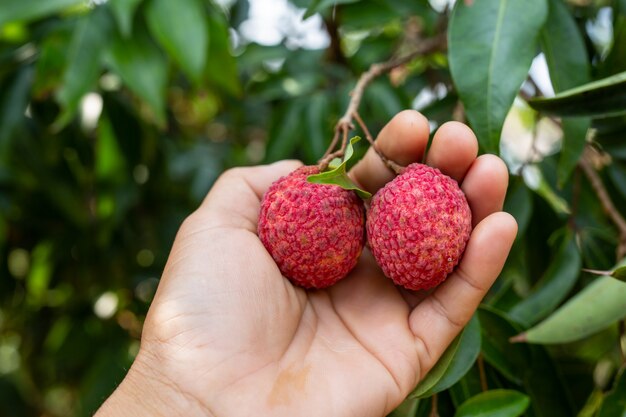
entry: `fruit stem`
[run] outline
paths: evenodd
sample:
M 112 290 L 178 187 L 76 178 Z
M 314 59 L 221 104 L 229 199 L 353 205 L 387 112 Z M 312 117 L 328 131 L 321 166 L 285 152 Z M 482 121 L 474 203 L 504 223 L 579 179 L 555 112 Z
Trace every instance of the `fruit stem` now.
M 373 138 L 369 130 L 356 110 L 353 114 L 354 119 L 356 120 L 363 132 L 367 140 L 385 165 L 396 174 L 400 174 L 404 171 L 405 167 L 400 165 L 393 161 L 387 158 L 379 148 Z
M 354 126 L 344 125 L 340 125 L 338 124 L 336 128 L 334 137 L 329 147 L 322 158 L 318 161 L 318 165 L 320 172 L 323 172 L 328 166 L 333 159 L 343 157 L 348 143 L 348 133 Z M 332 151 L 336 146 L 340 136 L 341 133 L 342 139 L 342 143 L 340 149 L 332 153 Z
M 484 392 L 488 390 L 488 387 L 486 375 L 484 364 L 484 361 L 482 353 L 477 357 L 477 362 L 479 370 L 481 387 L 482 391 Z
M 387 61 L 379 63 L 372 64 L 366 72 L 362 73 L 351 93 L 351 97 L 346 111 L 336 124 L 333 138 L 327 150 L 323 156 L 318 162 L 320 171 L 324 171 L 332 159 L 343 157 L 348 140 L 348 132 L 354 128 L 352 121 L 357 111 L 362 99 L 366 88 L 374 79 L 381 75 L 390 71 L 395 68 L 408 63 L 417 57 L 423 55 L 447 48 L 447 38 L 445 33 L 427 39 L 421 40 L 419 45 L 409 53 L 401 57 L 394 57 Z M 340 149 L 336 151 L 335 150 L 340 138 L 342 138 L 342 145 Z
M 617 261 L 620 261 L 626 254 L 626 221 L 619 211 L 615 206 L 600 177 L 592 165 L 591 156 L 592 158 L 590 147 L 583 152 L 583 155 L 579 162 L 579 165 L 587 177 L 599 200 L 603 208 L 617 228 L 619 232 L 619 241 L 616 253 Z

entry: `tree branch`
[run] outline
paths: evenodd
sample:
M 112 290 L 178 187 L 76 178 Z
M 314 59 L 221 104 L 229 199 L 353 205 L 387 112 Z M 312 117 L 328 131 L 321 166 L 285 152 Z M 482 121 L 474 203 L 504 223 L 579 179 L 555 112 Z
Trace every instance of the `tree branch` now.
M 445 33 L 438 35 L 424 40 L 411 52 L 401 57 L 393 58 L 385 62 L 372 64 L 367 71 L 362 74 L 358 80 L 351 94 L 351 98 L 344 114 L 339 120 L 335 127 L 335 133 L 330 146 L 322 158 L 318 163 L 320 170 L 325 170 L 332 159 L 343 156 L 345 149 L 347 133 L 354 128 L 353 119 L 358 110 L 367 86 L 376 78 L 385 73 L 397 67 L 408 63 L 417 57 L 423 55 L 447 48 L 447 41 Z M 337 145 L 339 138 L 344 138 L 342 141 L 342 148 L 337 151 L 333 151 Z
M 619 243 L 617 249 L 617 261 L 620 261 L 626 254 L 626 221 L 619 211 L 617 209 L 611 199 L 600 177 L 590 162 L 589 147 L 584 152 L 582 157 L 579 162 L 579 165 L 587 177 L 599 200 L 605 211 L 617 228 L 619 233 Z

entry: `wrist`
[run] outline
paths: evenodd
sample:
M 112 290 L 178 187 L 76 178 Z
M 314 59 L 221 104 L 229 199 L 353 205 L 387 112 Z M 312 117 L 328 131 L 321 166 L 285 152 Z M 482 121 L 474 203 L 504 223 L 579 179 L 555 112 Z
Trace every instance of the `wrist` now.
M 162 416 L 175 417 L 181 416 L 190 417 L 198 416 L 205 417 L 212 417 L 210 410 L 198 400 L 181 390 L 176 383 L 162 374 L 154 364 L 159 362 L 149 360 L 149 355 L 145 352 L 140 352 L 121 384 L 117 388 L 99 409 L 95 417 L 128 417 L 151 416 L 158 417 Z

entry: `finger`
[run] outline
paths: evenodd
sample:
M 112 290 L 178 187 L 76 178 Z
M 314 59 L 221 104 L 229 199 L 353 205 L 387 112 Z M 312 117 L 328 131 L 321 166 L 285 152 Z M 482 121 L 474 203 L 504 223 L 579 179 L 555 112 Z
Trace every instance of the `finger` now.
M 385 156 L 401 165 L 405 165 L 422 160 L 429 136 L 429 125 L 427 119 L 417 111 L 411 110 L 406 110 L 399 113 L 381 130 L 376 141 L 378 148 Z M 351 170 L 350 175 L 355 181 L 371 193 L 375 193 L 380 188 L 396 176 L 384 163 L 371 147 L 362 159 Z
M 508 170 L 506 164 L 498 157 L 494 155 L 486 154 L 477 158 L 471 166 L 464 179 L 461 187 L 465 194 L 472 212 L 472 219 L 473 227 L 490 214 L 502 210 L 508 184 Z
M 231 169 L 223 173 L 218 179 L 201 205 L 192 216 L 198 216 L 202 218 L 204 228 L 220 227 L 245 229 L 256 233 L 261 198 L 273 182 L 297 169 L 302 163 L 298 161 L 289 161 L 281 161 L 270 165 L 238 168 Z
M 426 162 L 429 165 L 438 168 L 445 174 L 460 182 L 462 181 L 466 173 L 476 158 L 478 151 L 478 143 L 475 135 L 469 127 L 459 122 L 447 122 L 438 129 L 433 138 L 432 144 L 428 152 Z
M 447 280 L 413 310 L 409 317 L 410 328 L 423 349 L 419 351 L 421 368 L 426 372 L 434 365 L 452 341 L 471 317 L 481 301 L 501 271 L 517 233 L 517 225 L 513 217 L 507 213 L 499 212 L 488 216 L 474 229 L 460 265 Z

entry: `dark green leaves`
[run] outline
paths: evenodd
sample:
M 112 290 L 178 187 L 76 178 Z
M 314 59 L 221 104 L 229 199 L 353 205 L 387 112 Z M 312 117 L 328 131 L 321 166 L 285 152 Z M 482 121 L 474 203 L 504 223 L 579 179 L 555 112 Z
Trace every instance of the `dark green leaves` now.
M 57 98 L 64 109 L 55 124 L 58 129 L 71 120 L 83 96 L 94 88 L 101 71 L 101 55 L 109 40 L 112 27 L 110 17 L 106 10 L 100 7 L 82 18 L 78 23 L 74 31 L 68 56 L 68 65 L 63 77 L 63 86 L 57 93 Z
M 456 337 L 452 343 L 444 353 L 437 363 L 422 380 L 410 395 L 411 398 L 424 398 L 445 390 L 449 388 L 460 380 L 469 370 L 476 360 L 480 352 L 481 344 L 481 339 L 480 324 L 476 315 L 475 315 L 464 329 L 460 335 Z
M 111 10 L 117 22 L 120 31 L 125 38 L 131 36 L 133 19 L 135 11 L 139 5 L 144 0 L 110 0 L 109 3 Z
M 448 32 L 450 69 L 460 97 L 464 104 L 467 116 L 478 137 L 481 145 L 487 152 L 498 153 L 501 128 L 507 114 L 535 56 L 539 33 L 547 17 L 547 6 L 545 0 L 482 0 L 470 2 L 458 1 L 452 16 Z
M 548 19 L 541 33 L 541 45 L 549 68 L 551 81 L 555 91 L 559 92 L 576 87 L 591 81 L 591 70 L 583 37 L 574 18 L 570 13 L 563 0 L 548 0 L 549 10 Z M 568 119 L 562 121 L 563 133 L 563 143 L 558 170 L 558 184 L 562 187 L 580 158 L 586 142 L 586 134 L 590 123 L 588 119 Z
M 159 49 L 145 36 L 138 35 L 129 39 L 115 38 L 104 57 L 106 65 L 119 75 L 130 90 L 146 101 L 154 113 L 156 120 L 161 124 L 165 124 L 165 93 L 168 69 L 167 62 Z
M 583 37 L 574 19 L 563 0 L 547 0 L 549 11 L 547 21 L 541 32 L 541 47 L 544 53 L 549 68 L 551 81 L 555 91 L 558 92 L 570 89 L 589 82 L 591 78 L 591 70 Z
M 209 31 L 205 17 L 206 13 L 201 0 L 181 0 L 177 1 L 165 0 L 151 0 L 146 11 L 146 17 L 151 32 L 161 45 L 191 79 L 196 82 L 200 82 L 206 63 L 209 39 L 208 38 Z
M 574 285 L 580 273 L 581 257 L 572 232 L 567 229 L 560 246 L 545 274 L 530 294 L 510 311 L 510 317 L 527 326 L 532 325 L 549 314 L 563 301 Z
M 86 0 L 21 0 L 17 1 L 13 0 L 3 1 L 0 7 L 0 27 L 5 23 L 13 21 L 24 21 L 39 18 L 62 10 L 68 7 L 86 3 Z
M 613 76 L 577 87 L 563 92 L 552 98 L 542 98 L 531 100 L 528 103 L 537 110 L 547 114 L 564 117 L 580 116 L 601 117 L 606 117 L 620 115 L 626 113 L 626 71 Z
M 360 140 L 360 137 L 356 136 L 349 140 L 343 160 L 335 164 L 334 160 L 329 167 L 331 170 L 323 172 L 319 174 L 311 175 L 307 178 L 308 182 L 320 184 L 330 184 L 337 185 L 347 190 L 354 190 L 361 198 L 366 199 L 371 197 L 370 193 L 359 188 L 348 176 L 346 170 L 347 163 L 354 154 L 353 145 Z
M 530 403 L 529 397 L 519 392 L 512 390 L 499 389 L 495 390 L 487 391 L 469 399 L 458 408 L 455 417 L 516 417 L 521 416 L 528 407 Z

